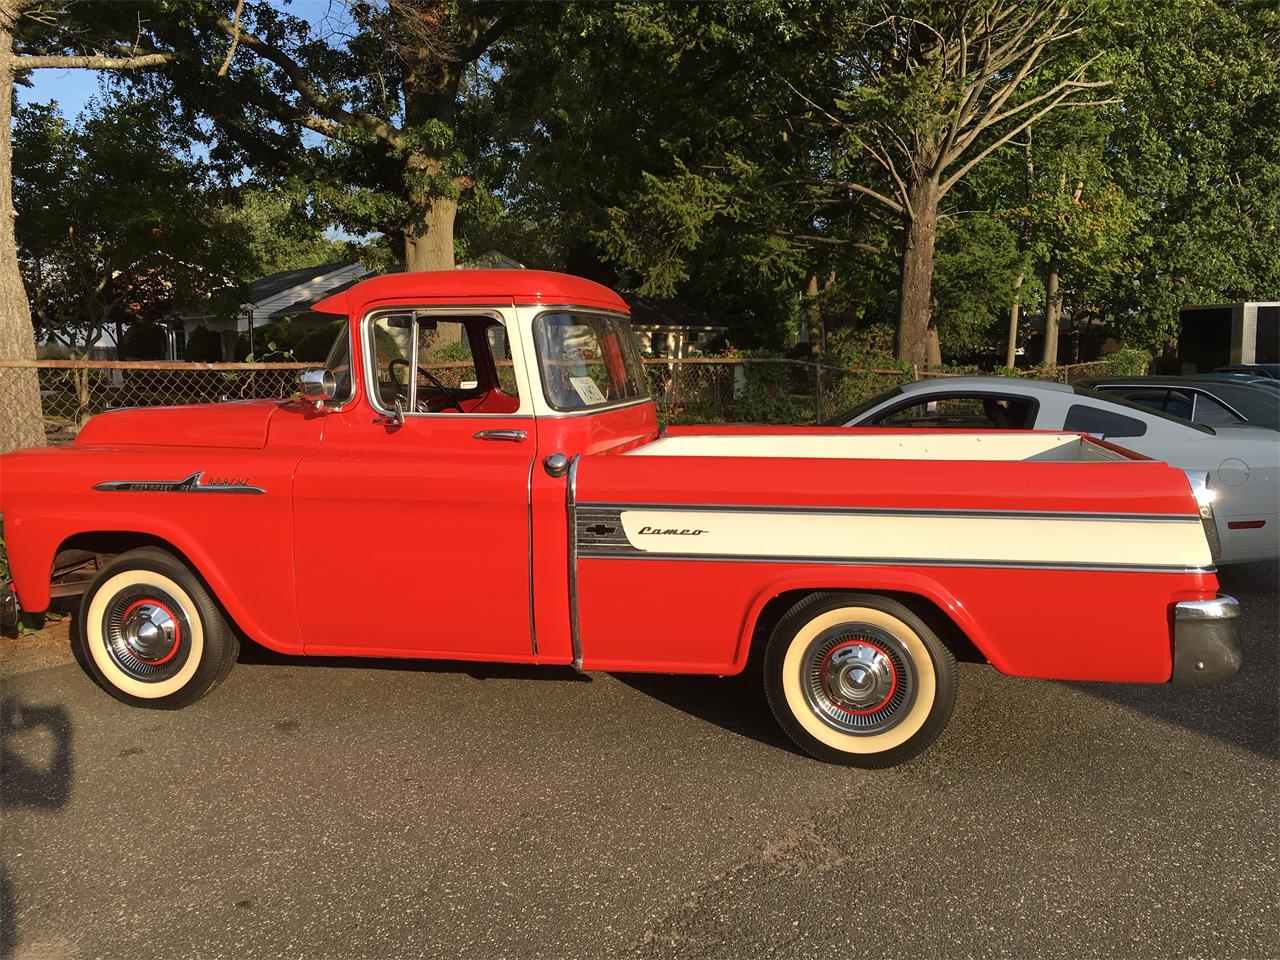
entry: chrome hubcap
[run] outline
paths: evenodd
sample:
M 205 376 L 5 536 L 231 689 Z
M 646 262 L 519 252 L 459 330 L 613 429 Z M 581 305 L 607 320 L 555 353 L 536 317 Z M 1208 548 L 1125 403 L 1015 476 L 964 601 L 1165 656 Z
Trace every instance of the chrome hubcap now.
M 102 629 L 108 653 L 118 668 L 135 679 L 152 682 L 168 679 L 180 671 L 188 657 L 189 615 L 183 606 L 163 590 L 140 585 L 118 594 L 107 606 L 103 618 Z
M 174 647 L 177 636 L 177 626 L 174 618 L 166 608 L 158 604 L 143 602 L 135 605 L 123 618 L 121 630 L 124 641 L 133 653 L 141 659 L 152 662 L 163 659 Z
M 889 657 L 877 647 L 857 641 L 835 648 L 827 658 L 822 674 L 823 685 L 836 701 L 855 709 L 868 709 L 886 699 L 895 682 L 895 670 Z
M 886 631 L 868 624 L 846 624 L 828 630 L 814 639 L 806 650 L 801 665 L 801 685 L 807 702 L 816 715 L 826 723 L 844 733 L 871 734 L 882 732 L 896 724 L 908 711 L 914 699 L 916 686 L 914 666 L 903 644 Z

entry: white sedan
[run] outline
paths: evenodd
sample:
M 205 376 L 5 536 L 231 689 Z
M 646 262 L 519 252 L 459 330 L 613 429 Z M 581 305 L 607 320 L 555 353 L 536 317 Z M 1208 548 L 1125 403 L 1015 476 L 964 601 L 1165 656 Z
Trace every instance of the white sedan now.
M 1051 382 L 997 377 L 945 377 L 908 383 L 881 394 L 829 422 L 833 425 L 914 429 L 988 430 L 993 429 L 1066 431 L 1091 434 L 1185 470 L 1207 473 L 1216 497 L 1214 507 L 1222 550 L 1219 563 L 1227 564 L 1280 557 L 1280 435 L 1276 431 L 1248 425 L 1206 427 L 1084 388 Z

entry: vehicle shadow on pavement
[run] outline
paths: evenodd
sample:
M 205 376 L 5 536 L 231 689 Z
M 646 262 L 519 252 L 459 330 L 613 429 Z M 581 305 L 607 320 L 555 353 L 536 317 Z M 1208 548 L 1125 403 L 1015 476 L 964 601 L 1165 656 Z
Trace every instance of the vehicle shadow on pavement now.
M 10 697 L 0 701 L 0 808 L 54 812 L 67 804 L 72 789 L 72 725 L 66 709 L 61 706 L 34 706 Z M 0 861 L 0 958 L 13 957 L 18 941 L 17 918 L 17 892 L 6 865 Z
M 1274 562 L 1225 567 L 1218 574 L 1222 592 L 1239 598 L 1241 606 L 1241 634 L 1245 657 L 1240 672 L 1224 682 L 1202 686 L 1175 686 L 1168 684 L 1124 684 L 1068 683 L 1069 687 L 1125 706 L 1166 723 L 1177 725 L 1195 733 L 1214 737 L 1233 746 L 1271 758 L 1280 757 L 1280 703 L 1275 695 L 1280 686 L 1280 644 L 1276 635 L 1280 621 L 1280 567 Z
M 804 756 L 779 727 L 766 702 L 759 678 L 754 671 L 749 668 L 741 674 L 725 678 L 697 675 L 638 674 L 611 673 L 615 679 L 629 687 L 683 713 L 759 743 L 798 755 Z
M 566 666 L 426 659 L 307 656 L 280 654 L 242 637 L 238 664 L 380 670 L 407 671 L 411 672 L 464 674 L 476 680 L 497 679 L 521 679 L 566 682 L 590 682 L 590 677 Z

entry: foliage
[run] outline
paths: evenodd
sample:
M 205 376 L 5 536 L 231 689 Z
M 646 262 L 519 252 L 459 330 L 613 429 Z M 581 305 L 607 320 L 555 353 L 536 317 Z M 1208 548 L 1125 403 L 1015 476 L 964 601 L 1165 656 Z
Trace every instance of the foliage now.
M 346 320 L 337 320 L 333 322 L 307 332 L 296 341 L 292 349 L 294 359 L 301 362 L 313 362 L 320 363 L 326 360 L 336 337 L 344 332 L 347 324 Z
M 1095 374 L 1097 376 L 1119 377 L 1124 376 L 1142 376 L 1147 373 L 1151 362 L 1151 356 L 1143 350 L 1132 348 L 1124 348 L 1105 357 L 1100 361 L 1106 365 L 1106 372 Z
M 194 328 L 187 337 L 183 358 L 188 361 L 213 362 L 218 362 L 223 359 L 221 338 L 219 334 L 200 324 Z
M 149 319 L 133 323 L 125 330 L 118 346 L 119 359 L 152 360 L 165 359 L 168 337 L 166 327 Z
M 473 186 L 469 118 L 458 111 L 481 80 L 476 63 L 524 14 L 524 5 L 460 0 L 444 3 L 409 0 L 373 0 L 334 6 L 315 23 L 298 16 L 283 4 L 250 0 L 232 20 L 223 11 L 200 8 L 189 14 L 178 11 L 155 18 L 150 28 L 168 44 L 187 53 L 164 74 L 139 81 L 173 91 L 190 126 L 204 130 L 214 160 L 232 169 L 246 164 L 290 189 L 302 183 L 315 210 L 348 232 L 385 234 L 414 270 L 453 266 L 453 225 L 458 198 Z
M 74 355 L 84 355 L 111 326 L 138 321 L 155 322 L 174 311 L 195 304 L 224 310 L 237 301 L 238 289 L 226 271 L 243 274 L 248 260 L 245 231 L 225 213 L 219 189 L 211 180 L 207 166 L 183 152 L 184 145 L 161 103 L 113 101 L 100 106 L 73 127 L 63 119 L 55 104 L 27 106 L 17 111 L 14 131 L 15 199 L 23 214 L 16 225 L 20 261 L 38 334 L 63 344 Z
M 566 270 L 640 293 L 680 299 L 728 327 L 733 342 L 776 351 L 795 348 L 801 326 L 825 329 L 830 360 L 857 352 L 846 338 L 883 322 L 900 326 L 907 297 L 903 256 L 919 227 L 911 192 L 936 181 L 936 251 L 928 264 L 925 302 L 945 361 L 991 366 L 1003 360 L 1011 305 L 1020 304 L 1019 345 L 1046 309 L 1050 276 L 1063 324 L 1151 352 L 1168 343 L 1182 304 L 1280 297 L 1280 48 L 1274 11 L 1252 0 L 996 0 L 983 6 L 928 0 L 744 0 L 730 5 L 642 1 L 541 5 L 363 0 L 309 19 L 281 0 L 248 0 L 236 28 L 228 20 L 231 3 L 150 3 L 139 35 L 146 48 L 182 50 L 184 56 L 161 72 L 131 78 L 130 118 L 104 139 L 103 159 L 154 196 L 133 196 L 123 178 L 97 179 L 84 207 L 90 224 L 107 196 L 139 201 L 142 211 L 109 213 L 132 224 L 165 206 L 163 252 L 235 284 L 271 271 L 353 256 L 350 244 L 326 237 L 333 227 L 368 239 L 358 256 L 383 269 L 454 230 L 460 258 L 498 249 L 531 266 Z M 81 134 L 29 113 L 19 173 L 43 195 L 84 160 L 69 143 Z M 72 4 L 66 31 L 23 26 L 22 50 L 116 31 L 135 4 Z M 991 74 L 959 68 L 960 37 L 973 57 L 986 56 L 977 36 L 1018 26 L 1053 39 Z M 70 294 L 46 280 L 32 286 L 44 316 L 69 314 Z M 276 355 L 320 354 L 320 332 L 288 340 L 272 334 Z M 219 237 L 217 256 L 182 238 L 189 223 Z M 761 382 L 746 387 L 760 402 L 804 391 Z M 52 221 L 23 212 L 17 227 L 33 239 Z M 872 387 L 841 374 L 827 392 L 857 394 Z M 127 302 L 163 303 L 183 298 L 145 290 Z M 134 157 L 122 145 L 125 132 L 155 155 Z M 996 7 L 1008 14 L 996 24 L 974 19 Z M 191 186 L 206 205 L 190 208 Z M 97 247 L 130 249 L 115 238 Z

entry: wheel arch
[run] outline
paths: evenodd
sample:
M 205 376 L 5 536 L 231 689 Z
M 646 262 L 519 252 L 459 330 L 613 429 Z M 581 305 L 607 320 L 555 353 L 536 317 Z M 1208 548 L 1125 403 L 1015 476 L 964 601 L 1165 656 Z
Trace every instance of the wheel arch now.
M 59 557 L 79 552 L 103 555 L 117 555 L 142 547 L 156 547 L 171 554 L 201 582 L 232 628 L 271 649 L 283 653 L 301 653 L 301 645 L 281 643 L 263 631 L 258 621 L 237 597 L 210 556 L 189 538 L 166 531 L 140 529 L 115 525 L 107 529 L 84 529 L 64 535 L 61 540 L 51 541 L 47 559 L 39 566 L 45 573 L 37 584 L 29 578 L 21 585 L 20 598 L 24 604 L 43 602 L 42 610 L 50 605 L 51 579 Z M 28 594 L 39 593 L 29 601 Z
M 898 601 L 923 620 L 959 661 L 989 663 L 1000 669 L 1001 658 L 980 625 L 970 616 L 962 603 L 932 577 L 914 572 L 896 570 L 868 571 L 851 574 L 796 574 L 771 583 L 758 593 L 749 610 L 740 643 L 738 658 L 742 666 L 760 656 L 770 633 L 779 620 L 800 600 L 815 593 L 871 593 Z

